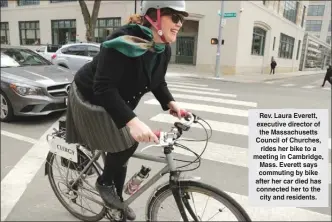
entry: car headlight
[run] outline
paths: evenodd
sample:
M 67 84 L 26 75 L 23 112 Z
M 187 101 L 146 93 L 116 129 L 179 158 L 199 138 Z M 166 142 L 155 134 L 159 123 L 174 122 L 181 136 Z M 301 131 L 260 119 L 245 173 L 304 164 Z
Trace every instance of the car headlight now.
M 13 91 L 22 96 L 35 95 L 44 95 L 44 94 L 41 88 L 28 85 L 25 84 L 13 83 L 9 85 L 11 86 L 10 87 Z

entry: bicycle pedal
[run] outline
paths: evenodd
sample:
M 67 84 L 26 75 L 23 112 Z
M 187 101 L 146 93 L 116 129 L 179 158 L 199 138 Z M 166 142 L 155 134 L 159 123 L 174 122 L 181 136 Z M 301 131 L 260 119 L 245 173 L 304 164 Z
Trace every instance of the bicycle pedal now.
M 110 220 L 111 221 L 122 221 L 123 217 L 123 215 L 121 211 L 116 209 L 109 209 L 107 213 L 108 220 L 109 218 Z

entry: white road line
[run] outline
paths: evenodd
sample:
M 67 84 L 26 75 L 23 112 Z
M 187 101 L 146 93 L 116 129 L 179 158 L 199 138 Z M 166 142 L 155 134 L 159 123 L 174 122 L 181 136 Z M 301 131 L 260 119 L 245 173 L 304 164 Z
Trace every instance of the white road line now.
M 179 81 L 180 82 L 167 81 L 168 86 L 170 84 L 178 84 L 191 86 L 202 87 L 206 87 L 209 85 L 199 84 L 191 83 Z
M 1 182 L 1 221 L 5 221 L 5 220 L 21 197 L 25 191 L 28 185 L 32 180 L 37 173 L 44 162 L 47 154 L 49 150 L 48 148 L 48 144 L 46 140 L 46 135 L 52 132 L 54 127 L 59 123 L 55 122 L 41 137 L 38 141 L 21 159 L 15 166 L 6 176 Z
M 302 88 L 309 89 L 317 87 L 315 86 L 310 85 L 301 87 Z
M 175 98 L 184 99 L 194 100 L 205 101 L 211 102 L 228 104 L 245 106 L 252 107 L 257 107 L 257 103 L 244 101 L 236 100 L 232 100 L 217 98 L 213 97 L 195 96 L 197 95 L 180 94 L 174 93 L 171 95 Z
M 203 105 L 199 104 L 182 102 L 178 102 L 178 104 L 182 107 L 186 109 L 192 110 L 196 110 L 201 111 L 208 112 L 221 114 L 239 116 L 244 117 L 248 117 L 248 110 L 244 110 L 227 108 L 222 107 L 218 106 Z M 160 105 L 160 104 L 157 99 L 152 99 L 144 102 L 145 104 L 154 105 Z
M 238 124 L 209 120 L 204 120 L 209 123 L 211 127 L 214 131 L 218 131 L 223 132 L 230 133 L 238 135 L 242 135 L 247 136 L 248 134 L 248 126 Z M 175 121 L 178 121 L 178 118 L 176 118 L 168 114 L 159 114 L 149 119 L 152 121 L 174 124 Z M 190 126 L 192 127 L 202 129 L 203 129 L 201 125 L 195 124 L 194 124 Z
M 169 90 L 172 91 L 183 92 L 191 94 L 192 94 L 209 95 L 225 97 L 231 97 L 236 98 L 237 96 L 238 95 L 232 94 L 228 94 L 212 92 L 208 92 L 199 90 L 190 90 L 177 88 L 169 87 Z
M 2 135 L 13 138 L 18 140 L 27 142 L 33 144 L 34 144 L 38 141 L 29 137 L 27 137 L 17 134 L 2 130 L 1 131 L 1 135 Z
M 282 84 L 284 85 L 280 85 L 286 87 L 291 86 L 295 86 L 295 84 Z
M 219 89 L 211 88 L 197 87 L 184 85 L 178 84 L 166 84 L 170 87 L 177 87 L 187 89 L 192 89 L 203 90 L 210 91 L 214 91 L 216 92 L 221 90 Z
M 273 81 L 268 81 L 264 83 L 271 84 L 276 83 Z
M 329 90 L 330 92 L 331 88 L 324 88 L 326 87 L 322 88 L 325 90 Z

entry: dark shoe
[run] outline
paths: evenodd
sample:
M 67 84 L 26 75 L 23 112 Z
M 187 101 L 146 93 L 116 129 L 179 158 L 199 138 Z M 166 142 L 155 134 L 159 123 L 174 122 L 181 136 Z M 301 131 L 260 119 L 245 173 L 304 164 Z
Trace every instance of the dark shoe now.
M 135 220 L 136 219 L 136 215 L 132 208 L 128 207 L 127 210 L 126 214 L 127 212 L 127 219 L 130 220 Z
M 124 205 L 122 201 L 120 199 L 115 190 L 115 188 L 113 185 L 109 185 L 101 184 L 100 179 L 101 178 L 97 178 L 95 186 L 96 186 L 96 190 L 98 191 L 100 195 L 103 200 L 109 207 L 123 210 L 124 209 Z

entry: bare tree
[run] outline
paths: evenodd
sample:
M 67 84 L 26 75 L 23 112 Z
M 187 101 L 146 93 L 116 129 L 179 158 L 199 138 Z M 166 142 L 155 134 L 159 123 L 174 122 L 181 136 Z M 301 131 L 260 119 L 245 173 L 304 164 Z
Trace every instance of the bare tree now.
M 95 41 L 95 37 L 94 32 L 99 11 L 101 2 L 101 0 L 94 0 L 93 10 L 92 11 L 92 15 L 90 15 L 90 13 L 86 4 L 85 0 L 79 0 L 79 4 L 81 8 L 81 10 L 84 20 L 86 28 L 86 38 L 87 42 L 93 42 Z

